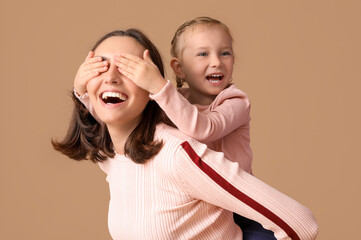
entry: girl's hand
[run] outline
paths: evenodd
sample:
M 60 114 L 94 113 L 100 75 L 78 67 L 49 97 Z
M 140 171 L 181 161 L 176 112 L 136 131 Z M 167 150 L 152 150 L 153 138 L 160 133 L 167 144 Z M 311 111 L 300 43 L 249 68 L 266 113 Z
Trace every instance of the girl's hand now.
M 167 82 L 162 76 L 158 68 L 152 61 L 149 55 L 149 51 L 145 50 L 143 54 L 143 58 L 130 54 L 122 54 L 114 57 L 114 63 L 118 68 L 119 72 L 131 80 L 139 87 L 153 94 L 157 93 L 165 86 Z
M 74 88 L 77 93 L 81 96 L 85 94 L 87 90 L 86 89 L 86 88 L 88 81 L 97 76 L 101 73 L 104 72 L 108 70 L 108 63 L 107 61 L 103 61 L 102 57 L 94 57 L 94 52 L 90 51 L 87 56 L 85 60 L 80 66 L 74 80 Z

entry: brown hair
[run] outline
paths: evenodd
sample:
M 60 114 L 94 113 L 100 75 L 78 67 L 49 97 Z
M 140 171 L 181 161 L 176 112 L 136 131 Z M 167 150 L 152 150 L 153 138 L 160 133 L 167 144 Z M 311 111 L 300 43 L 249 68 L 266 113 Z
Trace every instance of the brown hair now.
M 105 160 L 109 157 L 114 157 L 115 153 L 113 145 L 106 125 L 98 123 L 89 112 L 87 108 L 73 95 L 74 107 L 71 121 L 66 135 L 62 141 L 58 141 L 52 140 L 53 147 L 70 158 L 76 160 L 84 160 L 88 159 L 94 162 L 101 162 Z M 124 153 L 136 163 L 143 163 L 158 153 L 164 144 L 160 141 L 154 141 L 154 134 L 156 129 L 156 125 L 163 120 L 164 115 L 162 111 L 155 101 L 149 101 L 142 114 L 140 122 L 127 139 L 124 148 Z M 139 30 L 135 29 L 129 29 L 125 31 L 117 30 L 109 33 L 98 40 L 92 49 L 93 51 L 105 40 L 111 37 L 118 36 L 126 36 L 131 37 L 138 41 L 144 48 L 149 50 L 150 57 L 159 69 L 164 78 L 164 66 L 160 55 L 154 44 L 148 39 L 146 35 Z
M 205 24 L 214 25 L 218 25 L 222 27 L 229 35 L 232 40 L 232 36 L 229 29 L 225 24 L 220 21 L 219 20 L 208 17 L 197 17 L 184 23 L 177 29 L 171 42 L 171 53 L 172 57 L 174 57 L 178 58 L 180 55 L 183 49 L 181 49 L 180 42 L 179 44 L 182 35 L 189 27 L 193 27 L 199 25 L 207 25 Z M 176 76 L 177 87 L 182 87 L 183 85 L 183 81 Z

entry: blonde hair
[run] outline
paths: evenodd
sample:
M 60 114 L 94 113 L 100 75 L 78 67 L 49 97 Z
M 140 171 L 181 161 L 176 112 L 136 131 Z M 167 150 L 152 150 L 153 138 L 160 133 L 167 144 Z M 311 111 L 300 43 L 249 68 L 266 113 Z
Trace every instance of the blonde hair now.
M 195 26 L 202 25 L 216 25 L 221 26 L 230 37 L 233 42 L 232 36 L 229 29 L 225 24 L 220 21 L 219 20 L 208 17 L 198 17 L 191 20 L 185 22 L 177 29 L 171 42 L 171 56 L 174 57 L 179 58 L 180 55 L 183 49 L 181 47 L 180 40 L 182 35 L 185 31 L 191 27 L 194 29 Z M 182 87 L 183 85 L 183 80 L 179 78 L 176 75 L 176 79 L 177 87 Z

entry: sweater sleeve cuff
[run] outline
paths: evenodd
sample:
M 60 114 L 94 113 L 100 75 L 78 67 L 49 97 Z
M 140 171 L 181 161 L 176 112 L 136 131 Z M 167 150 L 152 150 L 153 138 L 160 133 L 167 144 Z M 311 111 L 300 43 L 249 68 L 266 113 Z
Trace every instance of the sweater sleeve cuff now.
M 74 95 L 80 100 L 85 98 L 89 95 L 88 94 L 87 92 L 82 95 L 81 95 L 77 92 L 75 88 L 73 90 Z
M 169 89 L 171 86 L 172 88 L 172 85 L 168 79 L 167 82 L 165 86 L 157 93 L 153 94 L 150 94 L 149 97 L 154 100 L 158 98 L 159 98 L 165 94 L 166 94 L 168 88 Z

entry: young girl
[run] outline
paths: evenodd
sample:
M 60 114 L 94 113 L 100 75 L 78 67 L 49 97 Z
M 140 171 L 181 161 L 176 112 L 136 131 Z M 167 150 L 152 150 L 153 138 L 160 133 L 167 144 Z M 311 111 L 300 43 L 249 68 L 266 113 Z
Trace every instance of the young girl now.
M 266 228 L 273 231 L 277 239 L 315 239 L 318 228 L 311 212 L 300 204 L 257 179 L 240 168 L 239 164 L 230 161 L 221 153 L 212 151 L 205 145 L 193 140 L 176 129 L 161 123 L 161 110 L 154 101 L 149 101 L 149 93 L 136 85 L 129 79 L 119 72 L 115 59 L 119 52 L 140 57 L 147 48 L 149 55 L 163 76 L 163 68 L 161 59 L 155 47 L 140 31 L 131 29 L 126 31 L 116 31 L 108 34 L 99 40 L 93 48 L 94 55 L 108 62 L 106 69 L 89 80 L 86 88 L 93 111 L 99 121 L 98 123 L 76 97 L 72 97 L 75 103 L 72 121 L 65 139 L 60 142 L 52 141 L 55 148 L 74 160 L 89 159 L 98 163 L 106 174 L 110 189 L 109 217 L 108 221 L 110 233 L 114 239 L 242 239 L 242 230 L 233 222 L 232 211 L 259 222 Z M 82 64 L 81 69 L 88 68 L 90 64 Z
M 227 26 L 218 20 L 206 17 L 199 17 L 184 23 L 176 32 L 172 41 L 171 53 L 173 57 L 171 61 L 171 66 L 177 78 L 177 86 L 181 87 L 185 81 L 190 88 L 180 88 L 178 93 L 175 87 L 164 79 L 151 61 L 146 51 L 142 59 L 131 55 L 121 54 L 116 60 L 120 72 L 132 80 L 139 86 L 151 93 L 150 97 L 156 101 L 179 130 L 191 137 L 206 144 L 210 148 L 214 150 L 224 152 L 225 156 L 232 161 L 237 161 L 244 170 L 251 173 L 252 153 L 250 146 L 250 103 L 246 94 L 231 84 L 232 78 L 234 59 L 231 34 Z M 235 215 L 235 221 L 242 229 L 244 233 L 244 239 L 250 240 L 267 239 L 275 239 L 272 232 L 265 230 L 257 223 Z
M 151 93 L 150 97 L 156 101 L 179 130 L 197 140 L 207 144 L 210 149 L 224 152 L 227 158 L 238 162 L 246 172 L 251 172 L 252 152 L 250 146 L 250 103 L 246 94 L 231 84 L 234 60 L 231 35 L 227 26 L 217 20 L 205 17 L 200 17 L 184 23 L 176 32 L 172 42 L 172 55 L 171 66 L 177 78 L 177 86 L 181 87 L 185 81 L 190 88 L 178 88 L 179 92 L 170 82 L 164 79 L 149 58 L 148 53 L 144 53 L 143 59 L 135 56 L 122 54 L 116 59 L 116 63 L 119 67 L 119 71 L 139 86 Z

